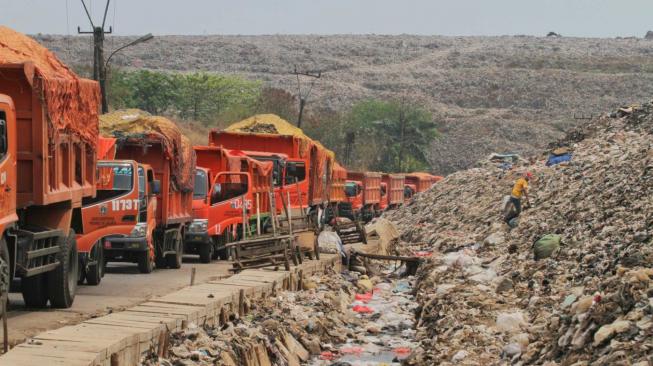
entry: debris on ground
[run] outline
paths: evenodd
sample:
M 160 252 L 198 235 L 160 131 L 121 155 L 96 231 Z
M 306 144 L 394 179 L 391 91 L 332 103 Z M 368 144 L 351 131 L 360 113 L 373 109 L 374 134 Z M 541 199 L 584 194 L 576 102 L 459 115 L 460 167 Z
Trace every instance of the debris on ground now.
M 165 365 L 297 365 L 301 362 L 321 366 L 338 362 L 342 365 L 387 365 L 407 358 L 415 347 L 411 341 L 414 337 L 414 313 L 415 303 L 411 291 L 413 278 L 400 279 L 376 276 L 372 278 L 353 272 L 336 273 L 331 272 L 306 278 L 303 282 L 304 291 L 293 292 L 289 291 L 280 292 L 275 296 L 254 301 L 249 304 L 250 312 L 241 318 L 233 314 L 226 323 L 216 327 L 202 326 L 190 324 L 187 329 L 171 334 L 168 355 L 161 359 L 152 354 L 141 363 L 145 366 Z
M 543 160 L 526 167 L 504 171 L 499 167 L 489 165 L 452 174 L 402 208 L 383 214 L 398 226 L 403 244 L 397 250 L 406 252 L 427 251 L 432 253 L 427 263 L 420 267 L 416 289 L 418 303 L 417 336 L 421 346 L 406 363 L 416 365 L 461 363 L 466 364 L 493 364 L 506 363 L 559 365 L 616 364 L 648 365 L 653 362 L 653 197 L 653 104 L 645 103 L 593 120 L 569 133 L 556 147 L 568 146 L 574 158 L 562 164 L 547 166 Z M 534 173 L 530 192 L 532 208 L 524 210 L 512 230 L 502 220 L 502 199 L 525 168 Z

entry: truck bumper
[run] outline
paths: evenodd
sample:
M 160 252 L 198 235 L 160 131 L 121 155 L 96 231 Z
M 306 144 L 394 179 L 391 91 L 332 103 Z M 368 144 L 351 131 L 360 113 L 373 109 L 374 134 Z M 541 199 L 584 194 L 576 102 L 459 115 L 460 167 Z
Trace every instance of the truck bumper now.
M 199 247 L 203 245 L 212 245 L 212 241 L 211 238 L 207 232 L 199 233 L 190 233 L 186 232 L 184 238 L 184 252 L 189 253 L 197 253 Z
M 140 252 L 149 250 L 147 239 L 144 237 L 140 238 L 122 237 L 112 237 L 106 238 L 103 242 L 103 247 L 106 252 Z

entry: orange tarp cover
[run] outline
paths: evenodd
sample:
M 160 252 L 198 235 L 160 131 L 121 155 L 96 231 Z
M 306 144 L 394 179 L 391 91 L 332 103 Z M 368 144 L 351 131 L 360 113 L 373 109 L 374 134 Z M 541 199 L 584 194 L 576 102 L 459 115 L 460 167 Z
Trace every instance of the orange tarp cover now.
M 178 190 L 185 191 L 192 190 L 196 164 L 195 153 L 190 140 L 183 135 L 175 123 L 164 117 L 151 115 L 147 112 L 136 109 L 126 109 L 116 111 L 100 116 L 100 128 L 102 135 L 116 138 L 118 146 L 126 142 L 131 143 L 141 141 L 145 144 L 148 140 L 161 142 L 165 155 L 172 163 L 172 182 Z
M 99 137 L 98 142 L 97 151 L 97 155 L 98 159 L 103 160 L 113 160 L 115 157 L 115 149 L 116 139 L 107 137 Z
M 98 120 L 100 101 L 100 90 L 97 82 L 79 77 L 65 65 L 51 52 L 31 38 L 6 27 L 0 25 L 0 64 L 23 64 L 30 84 L 38 96 L 42 100 L 46 110 L 46 117 L 51 127 L 49 131 L 50 137 L 56 139 L 60 131 L 66 131 L 77 135 L 86 142 L 95 145 L 98 135 Z

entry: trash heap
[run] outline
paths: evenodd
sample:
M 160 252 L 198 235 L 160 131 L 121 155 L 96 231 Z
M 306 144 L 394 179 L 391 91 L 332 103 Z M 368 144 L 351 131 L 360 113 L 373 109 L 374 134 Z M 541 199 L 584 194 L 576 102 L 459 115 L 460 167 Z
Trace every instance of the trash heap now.
M 368 361 L 378 359 L 385 365 L 395 359 L 406 358 L 415 346 L 411 341 L 414 337 L 414 303 L 412 299 L 410 282 L 406 279 L 392 281 L 375 277 L 371 279 L 353 272 L 341 274 L 329 272 L 304 279 L 302 285 L 303 291 L 282 291 L 273 296 L 247 303 L 249 310 L 245 316 L 232 315 L 220 326 L 213 327 L 191 324 L 184 330 L 176 332 L 170 335 L 167 355 L 160 360 L 153 352 L 140 363 L 145 366 L 164 365 L 297 365 L 301 362 L 313 365 L 329 365 L 338 360 L 345 360 L 352 365 L 374 365 Z
M 547 167 L 543 160 L 526 167 L 536 176 L 531 182 L 531 208 L 524 211 L 513 230 L 502 221 L 503 200 L 524 168 L 505 171 L 497 167 L 477 168 L 452 174 L 402 208 L 385 214 L 400 230 L 402 240 L 411 244 L 397 249 L 401 251 L 432 251 L 431 259 L 421 267 L 416 291 L 419 304 L 417 319 L 417 337 L 421 342 L 421 349 L 413 355 L 408 364 L 491 364 L 504 363 L 561 365 L 612 364 L 649 365 L 653 360 L 653 230 L 653 104 L 646 104 L 621 109 L 570 132 L 564 140 L 551 144 L 552 148 L 564 146 L 574 153 L 571 160 Z

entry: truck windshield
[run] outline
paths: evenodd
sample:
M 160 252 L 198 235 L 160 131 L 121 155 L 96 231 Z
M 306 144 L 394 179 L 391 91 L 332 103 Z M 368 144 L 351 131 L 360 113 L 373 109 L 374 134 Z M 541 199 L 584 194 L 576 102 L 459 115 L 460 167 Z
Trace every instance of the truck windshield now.
M 345 192 L 346 196 L 351 197 L 355 197 L 357 194 L 357 185 L 358 184 L 349 182 L 345 184 Z
M 123 163 L 106 163 L 100 162 L 97 166 L 97 192 L 96 197 L 83 198 L 82 204 L 87 205 L 109 200 L 126 194 L 132 191 L 133 187 L 133 168 L 131 164 Z
M 195 176 L 193 196 L 194 199 L 205 199 L 207 195 L 208 189 L 208 180 L 206 172 L 197 168 Z

